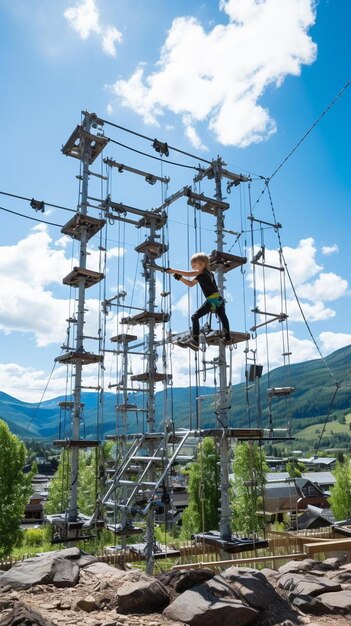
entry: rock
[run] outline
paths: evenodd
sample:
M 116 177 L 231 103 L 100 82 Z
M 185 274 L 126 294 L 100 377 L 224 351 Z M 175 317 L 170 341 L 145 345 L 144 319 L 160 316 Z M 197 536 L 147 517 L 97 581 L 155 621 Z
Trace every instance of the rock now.
M 111 580 L 118 579 L 122 577 L 126 574 L 121 568 L 112 566 L 102 562 L 96 562 L 88 565 L 84 567 L 83 571 L 96 577 L 99 579 L 104 579 Z
M 133 583 L 127 582 L 117 590 L 117 604 L 119 613 L 147 613 L 162 609 L 169 601 L 169 595 L 166 589 L 161 582 L 150 577 L 149 580 L 142 580 Z
M 329 578 L 323 578 L 294 573 L 285 573 L 279 579 L 278 584 L 280 588 L 290 591 L 292 591 L 296 594 L 316 596 L 326 592 L 340 591 L 341 589 L 340 584 L 333 581 Z
M 330 566 L 331 568 L 335 569 L 341 566 L 345 561 L 345 556 L 343 557 L 331 557 L 326 559 L 321 563 L 324 565 Z
M 263 574 L 256 570 L 250 570 L 238 575 L 238 568 L 233 567 L 224 571 L 223 578 L 230 583 L 231 588 L 235 591 L 240 598 L 244 600 L 253 607 L 259 609 L 266 609 L 273 603 L 277 601 L 278 595 L 276 591 Z M 214 579 L 218 579 L 217 575 Z
M 305 559 L 301 561 L 294 560 L 287 563 L 278 568 L 279 574 L 284 574 L 290 572 L 303 572 L 311 570 L 315 566 L 320 562 L 311 559 Z
M 98 558 L 90 554 L 82 554 L 76 561 L 80 569 L 85 567 L 90 564 L 98 562 Z
M 62 552 L 55 552 L 38 557 L 33 558 L 17 563 L 8 571 L 0 575 L 0 587 L 9 585 L 14 589 L 25 589 L 38 584 L 53 584 L 57 587 L 66 587 L 73 586 L 78 582 L 79 576 L 79 570 L 78 565 L 69 559 L 62 557 Z M 72 548 L 68 551 L 78 550 Z M 63 549 L 63 553 L 68 552 Z
M 167 589 L 173 599 L 179 594 L 195 586 L 197 586 L 213 578 L 214 574 L 212 570 L 204 568 L 197 568 L 199 569 L 173 571 L 164 573 L 156 577 Z
M 345 584 L 350 584 L 351 582 L 351 569 L 350 571 L 340 568 L 339 570 L 331 571 L 332 572 L 327 572 L 327 575 L 329 579 L 336 583 Z
M 269 568 L 262 568 L 264 569 L 260 570 L 261 574 L 262 574 L 267 578 L 276 578 L 280 576 L 279 572 L 276 570 Z
M 328 608 L 335 612 L 346 614 L 351 614 L 351 591 L 343 591 L 339 592 L 335 592 L 325 593 L 319 596 L 319 600 Z
M 301 611 L 306 614 L 320 615 L 332 612 L 320 600 L 321 596 L 317 597 L 313 597 L 308 595 L 301 595 L 289 594 L 289 599 L 294 606 Z
M 81 610 L 89 613 L 97 609 L 98 607 L 94 596 L 90 595 L 87 595 L 87 596 L 78 600 L 75 605 L 75 609 Z
M 28 607 L 22 603 L 18 603 L 12 611 L 6 615 L 0 616 L 0 626 L 20 626 L 24 625 L 37 626 L 54 626 L 52 622 L 44 618 L 38 613 Z
M 186 591 L 175 599 L 163 612 L 164 616 L 170 619 L 178 620 L 184 622 L 189 626 L 234 626 L 243 626 L 254 623 L 258 615 L 257 611 L 251 607 L 243 604 L 240 600 L 229 596 L 219 598 L 209 586 L 210 581 Z

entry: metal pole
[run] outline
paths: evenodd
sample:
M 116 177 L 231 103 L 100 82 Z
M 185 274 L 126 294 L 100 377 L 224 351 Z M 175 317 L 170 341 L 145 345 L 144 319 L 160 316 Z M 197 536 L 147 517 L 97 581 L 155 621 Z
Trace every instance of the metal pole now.
M 147 423 L 148 433 L 155 433 L 155 384 L 154 375 L 156 371 L 156 358 L 155 333 L 155 322 L 151 315 L 149 322 L 147 342 L 147 360 L 148 364 L 147 369 L 149 373 L 147 409 Z M 151 505 L 147 513 L 146 524 L 146 573 L 152 576 L 154 568 L 154 507 Z M 155 271 L 148 264 L 149 258 L 147 253 L 145 256 L 144 272 L 148 297 L 147 306 L 148 313 L 155 313 L 155 302 L 156 290 Z M 155 241 L 155 227 L 152 223 L 150 230 L 149 241 Z M 150 456 L 154 454 L 155 444 L 151 439 L 149 446 L 149 452 Z M 154 481 L 155 470 L 151 467 L 148 480 Z
M 220 464 L 221 484 L 220 488 L 221 494 L 220 527 L 220 533 L 221 539 L 227 540 L 231 538 L 231 512 L 229 498 L 229 490 L 230 486 L 229 475 L 229 440 L 225 433 L 228 426 L 228 392 L 227 379 L 226 352 L 224 343 L 222 340 L 219 344 L 219 397 L 217 419 L 218 427 L 223 429 L 223 434 L 220 440 Z M 224 219 L 222 210 L 218 208 L 216 230 L 217 236 L 216 243 L 218 252 L 223 252 L 224 238 Z M 222 201 L 221 169 L 223 162 L 219 157 L 213 165 L 215 177 L 215 196 L 216 200 Z M 220 293 L 224 295 L 224 285 L 225 281 L 224 276 L 223 266 L 219 265 L 217 272 L 217 280 Z
M 69 512 L 68 517 L 69 521 L 76 521 L 78 516 L 78 508 L 77 504 L 78 488 L 79 454 L 79 447 L 73 447 L 72 452 L 70 494 Z M 88 197 L 89 167 L 91 153 L 91 149 L 89 141 L 85 141 L 84 136 L 81 137 L 82 145 L 82 184 L 79 211 L 82 215 L 87 215 Z M 78 440 L 80 435 L 81 399 L 82 371 L 82 361 L 77 359 L 75 369 L 74 406 L 73 411 L 72 440 Z M 84 278 L 79 279 L 78 294 L 76 349 L 78 353 L 84 350 L 83 342 L 85 309 L 85 283 Z M 86 269 L 87 245 L 87 234 L 86 227 L 82 226 L 80 241 L 80 255 L 79 266 Z M 91 121 L 90 115 L 86 113 L 82 125 L 84 131 L 90 132 Z

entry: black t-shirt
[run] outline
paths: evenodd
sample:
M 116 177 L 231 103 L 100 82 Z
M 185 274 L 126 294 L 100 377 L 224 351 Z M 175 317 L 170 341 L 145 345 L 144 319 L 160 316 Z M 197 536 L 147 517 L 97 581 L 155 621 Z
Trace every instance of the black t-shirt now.
M 214 278 L 214 274 L 207 269 L 204 269 L 201 273 L 196 276 L 195 279 L 199 284 L 206 298 L 214 293 L 218 292 L 218 287 Z

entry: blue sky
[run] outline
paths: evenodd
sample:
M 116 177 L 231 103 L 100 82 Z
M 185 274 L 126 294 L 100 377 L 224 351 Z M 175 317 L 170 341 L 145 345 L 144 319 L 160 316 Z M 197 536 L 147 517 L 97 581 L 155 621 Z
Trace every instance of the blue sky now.
M 76 209 L 78 161 L 64 157 L 59 150 L 80 120 L 81 109 L 93 111 L 103 118 L 207 159 L 221 155 L 232 172 L 252 172 L 252 201 L 260 196 L 263 185 L 257 174 L 268 178 L 351 76 L 349 30 L 351 9 L 348 0 L 263 0 L 226 0 L 209 2 L 157 0 L 52 0 L 0 0 L 0 53 L 2 134 L 1 190 Z M 323 355 L 351 342 L 349 237 L 350 229 L 350 86 L 271 181 L 271 191 L 286 256 L 305 313 Z M 36 401 L 40 399 L 56 356 L 64 340 L 70 295 L 60 282 L 71 266 L 72 247 L 56 227 L 44 226 L 1 210 L 0 251 L 0 358 L 1 390 L 22 399 Z M 123 235 L 117 226 L 108 228 L 108 269 L 107 295 L 112 295 L 121 281 L 117 274 L 124 267 L 126 289 L 130 295 L 136 270 L 138 279 L 136 303 L 142 303 L 143 285 L 133 248 L 146 234 L 128 227 Z M 151 187 L 125 174 L 112 176 L 113 199 L 147 209 L 161 204 L 161 186 Z M 170 210 L 170 264 L 187 266 L 186 224 L 188 212 L 184 201 Z M 294 362 L 318 357 L 292 296 L 288 293 L 289 324 Z M 242 279 L 233 272 L 227 280 L 228 311 L 232 327 L 242 331 L 251 321 L 243 312 Z M 45 214 L 33 212 L 28 203 L 1 195 L 0 207 L 63 225 L 70 213 L 46 207 Z M 184 330 L 188 323 L 188 298 L 183 286 L 172 285 L 172 330 Z M 160 175 L 160 164 L 109 144 L 104 155 Z M 246 188 L 227 196 L 232 206 L 226 217 L 228 227 L 238 231 L 249 203 Z M 163 173 L 171 178 L 168 194 L 192 182 L 193 171 L 164 164 Z M 187 385 L 188 372 L 184 351 L 173 350 L 175 384 Z M 148 144 L 105 125 L 106 135 L 152 154 Z M 47 398 L 65 392 L 65 371 L 57 367 L 48 389 Z M 98 324 L 99 292 L 90 290 L 88 326 L 92 333 Z M 212 250 L 214 238 L 212 217 L 204 216 L 201 246 L 207 251 Z M 271 327 L 271 364 L 279 366 L 278 328 Z M 271 212 L 266 193 L 254 211 L 258 218 L 271 220 Z M 253 291 L 248 267 L 245 282 L 247 309 L 252 305 Z M 234 357 L 234 383 L 242 376 L 242 351 Z M 272 233 L 265 233 L 267 251 L 278 245 Z M 268 281 L 270 302 L 277 305 L 277 288 Z M 97 241 L 92 242 L 90 262 L 98 263 Z M 244 251 L 245 235 L 233 250 L 237 255 Z M 107 326 L 112 335 L 117 321 L 112 313 Z M 97 195 L 102 190 L 95 179 L 90 186 Z M 196 245 L 192 231 L 189 252 L 194 253 Z M 201 189 L 209 195 L 214 191 L 208 182 Z M 111 362 L 107 367 L 112 382 L 115 365 Z M 182 163 L 197 165 L 196 159 L 183 159 Z M 193 292 L 191 307 L 195 307 L 198 296 Z M 136 362 L 133 368 L 138 372 L 144 363 Z M 169 159 L 180 160 L 173 152 Z

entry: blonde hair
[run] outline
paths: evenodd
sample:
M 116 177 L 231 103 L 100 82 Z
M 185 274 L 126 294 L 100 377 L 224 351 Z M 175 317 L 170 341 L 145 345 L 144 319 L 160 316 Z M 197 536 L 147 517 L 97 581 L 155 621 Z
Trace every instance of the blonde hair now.
M 193 261 L 201 262 L 205 267 L 207 270 L 209 267 L 210 263 L 208 255 L 202 252 L 201 252 L 193 254 L 190 260 L 192 264 Z

